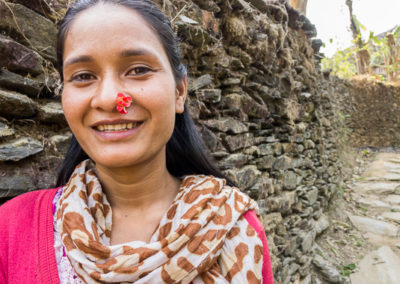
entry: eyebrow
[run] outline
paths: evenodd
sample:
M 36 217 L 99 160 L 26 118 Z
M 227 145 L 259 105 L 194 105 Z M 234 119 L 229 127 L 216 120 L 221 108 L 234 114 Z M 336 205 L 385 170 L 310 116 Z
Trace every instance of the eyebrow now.
M 123 50 L 120 54 L 121 57 L 125 57 L 142 56 L 148 56 L 157 57 L 156 55 L 149 51 L 145 49 L 126 49 L 128 50 Z
M 75 64 L 77 63 L 88 62 L 93 61 L 93 57 L 85 55 L 80 56 L 74 57 L 65 61 L 63 65 L 64 68 L 69 65 Z
M 125 57 L 144 56 L 150 56 L 154 58 L 157 58 L 157 56 L 151 52 L 147 50 L 143 49 L 126 49 L 128 50 L 124 50 L 120 53 L 120 57 Z M 65 69 L 66 66 L 78 63 L 81 63 L 94 61 L 94 58 L 90 56 L 86 55 L 81 55 L 83 56 L 72 57 L 74 58 L 69 59 L 63 64 Z

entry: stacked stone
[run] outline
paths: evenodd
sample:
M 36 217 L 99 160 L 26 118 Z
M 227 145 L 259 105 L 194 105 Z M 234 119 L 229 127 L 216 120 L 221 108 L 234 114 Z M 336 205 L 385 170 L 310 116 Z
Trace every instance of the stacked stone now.
M 308 20 L 281 1 L 219 1 L 217 6 L 214 1 L 198 1 L 189 3 L 174 1 L 173 13 L 183 10 L 182 16 L 176 17 L 174 24 L 180 37 L 191 78 L 190 99 L 191 111 L 197 122 L 207 146 L 219 165 L 232 180 L 259 203 L 272 254 L 276 283 L 293 283 L 300 280 L 307 284 L 311 279 L 312 248 L 316 237 L 329 226 L 329 221 L 323 213 L 332 195 L 336 192 L 341 178 L 340 165 L 338 161 L 337 134 L 334 129 L 340 125 L 330 91 L 335 91 L 326 75 L 321 74 L 316 65 L 321 57 L 318 50 L 322 42 L 309 39 L 316 35 L 315 28 Z
M 54 65 L 55 61 L 55 39 L 57 31 L 55 23 L 43 15 L 46 10 L 41 8 L 45 2 L 37 1 L 12 1 L 28 5 L 31 7 L 0 0 L 0 145 L 0 198 L 8 198 L 30 190 L 46 187 L 50 184 L 54 184 L 54 165 L 58 165 L 61 155 L 56 151 L 57 146 L 61 149 L 68 141 L 68 134 L 63 136 L 62 128 L 67 128 L 59 99 L 53 95 L 56 84 Z
M 365 78 L 356 78 L 350 81 L 350 86 L 348 89 L 347 104 L 343 104 L 348 124 L 351 135 L 350 139 L 353 145 L 361 147 L 365 146 L 376 147 L 400 147 L 400 89 L 398 85 L 389 83 L 380 82 Z
M 159 1 L 159 5 L 171 16 L 175 30 L 181 39 L 181 47 L 189 72 L 189 109 L 204 139 L 205 145 L 218 164 L 236 184 L 258 202 L 269 242 L 275 274 L 276 283 L 311 283 L 312 249 L 316 236 L 326 229 L 329 224 L 324 212 L 332 195 L 336 192 L 341 176 L 337 142 L 339 135 L 335 130 L 340 124 L 331 95 L 332 86 L 316 66 L 320 57 L 318 50 L 322 42 L 310 39 L 316 36 L 315 28 L 304 16 L 299 14 L 283 1 L 251 0 L 223 0 Z M 0 1 L 0 28 L 3 34 L 0 41 L 0 62 L 3 68 L 0 74 L 0 115 L 2 119 L 0 126 L 0 196 L 8 197 L 37 188 L 51 187 L 54 180 L 54 170 L 65 152 L 67 137 L 64 133 L 65 124 L 57 96 L 51 97 L 57 84 L 47 82 L 51 77 L 46 72 L 54 61 L 54 48 L 55 26 L 53 21 L 56 9 L 48 13 L 36 8 L 36 12 L 26 6 Z M 29 57 L 29 68 L 22 64 Z M 58 6 L 61 1 L 46 1 Z M 45 5 L 45 1 L 32 1 Z

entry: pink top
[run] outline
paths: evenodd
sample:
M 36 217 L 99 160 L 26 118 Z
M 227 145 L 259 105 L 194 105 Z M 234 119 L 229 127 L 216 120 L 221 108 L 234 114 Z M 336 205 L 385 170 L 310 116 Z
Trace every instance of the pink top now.
M 23 194 L 6 203 L 0 207 L 0 283 L 18 284 L 23 283 L 46 283 L 59 284 L 60 282 L 57 266 L 54 245 L 53 214 L 52 202 L 58 189 L 43 190 L 35 191 Z M 249 223 L 256 231 L 264 244 L 263 283 L 273 284 L 273 278 L 271 265 L 265 233 L 262 225 L 252 210 L 243 215 Z

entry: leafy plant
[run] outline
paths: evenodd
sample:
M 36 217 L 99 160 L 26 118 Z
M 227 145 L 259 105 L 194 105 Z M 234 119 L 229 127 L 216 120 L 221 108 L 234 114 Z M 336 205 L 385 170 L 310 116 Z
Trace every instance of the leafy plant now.
M 357 266 L 353 263 L 346 265 L 342 265 L 340 268 L 340 272 L 342 276 L 346 276 L 346 277 L 350 275 L 352 273 L 353 273 L 356 267 Z
M 363 40 L 361 37 L 361 33 L 355 33 L 353 41 L 353 46 L 344 50 L 339 50 L 330 58 L 324 58 L 322 61 L 322 68 L 326 70 L 331 70 L 333 74 L 339 77 L 348 79 L 358 74 L 364 74 L 364 72 L 360 72 L 359 60 L 361 55 L 369 57 L 367 61 L 369 65 L 367 69 L 367 75 L 376 80 L 383 81 L 390 81 L 395 82 L 400 80 L 400 62 L 399 58 L 400 54 L 400 25 L 391 32 L 383 36 L 377 36 L 371 31 L 367 40 Z M 366 27 L 362 25 L 354 15 L 352 16 L 355 31 L 366 30 Z

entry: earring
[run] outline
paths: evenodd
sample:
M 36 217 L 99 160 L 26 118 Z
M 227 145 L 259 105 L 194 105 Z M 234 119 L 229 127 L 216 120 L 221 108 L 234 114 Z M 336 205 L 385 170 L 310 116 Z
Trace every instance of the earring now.
M 117 105 L 116 107 L 118 111 L 122 114 L 127 114 L 127 112 L 126 108 L 127 108 L 131 105 L 132 99 L 129 95 L 125 95 L 124 93 L 118 93 L 117 96 Z

